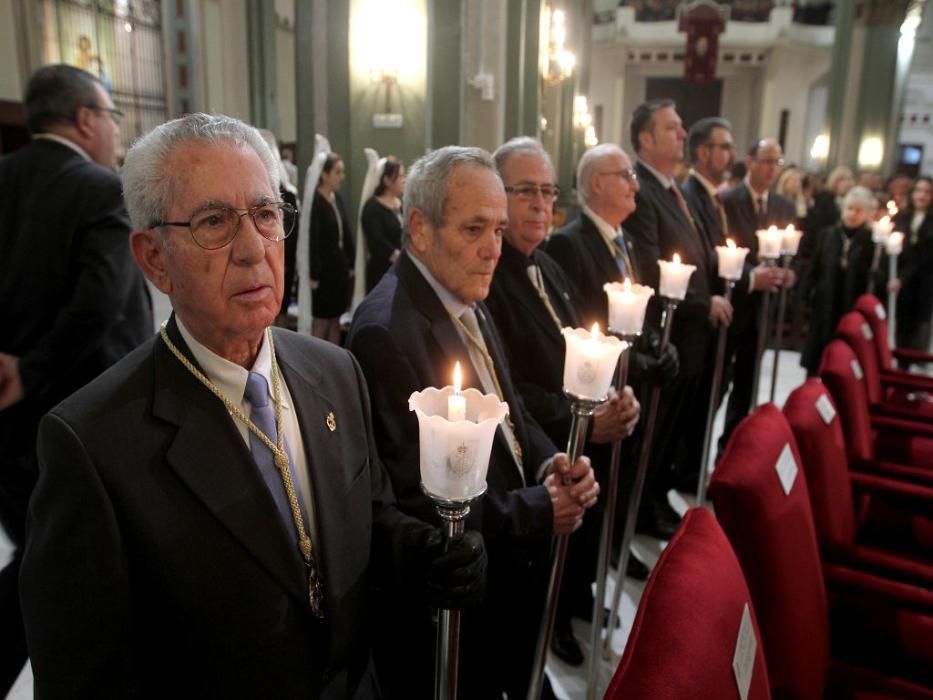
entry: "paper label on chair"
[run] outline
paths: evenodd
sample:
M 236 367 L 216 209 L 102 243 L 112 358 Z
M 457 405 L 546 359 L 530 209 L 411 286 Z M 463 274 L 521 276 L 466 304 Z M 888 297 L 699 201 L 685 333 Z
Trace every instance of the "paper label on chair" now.
M 861 325 L 861 330 L 864 340 L 873 340 L 873 333 L 870 327 L 866 322 Z
M 879 320 L 886 320 L 886 313 L 884 307 L 880 303 L 875 306 L 875 311 L 876 315 Z
M 832 403 L 827 394 L 821 394 L 815 403 L 815 407 L 826 424 L 829 425 L 832 421 L 836 414 L 835 408 L 833 407 Z
M 789 444 L 785 444 L 775 467 L 785 494 L 789 495 L 799 470 Z
M 857 359 L 852 359 L 850 365 L 853 374 L 857 380 L 861 381 L 863 378 L 863 371 Z
M 732 664 L 737 686 L 741 700 L 747 700 L 753 672 L 757 648 L 757 641 L 752 624 L 748 602 L 746 603 L 742 615 Z

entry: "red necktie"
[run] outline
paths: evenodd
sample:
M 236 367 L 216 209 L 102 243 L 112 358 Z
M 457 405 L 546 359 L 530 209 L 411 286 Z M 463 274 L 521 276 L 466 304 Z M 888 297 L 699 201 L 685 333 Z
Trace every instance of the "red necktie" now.
M 670 190 L 674 195 L 677 200 L 679 206 L 687 220 L 696 234 L 697 228 L 693 218 L 689 210 L 686 202 L 682 194 L 676 185 L 671 185 Z

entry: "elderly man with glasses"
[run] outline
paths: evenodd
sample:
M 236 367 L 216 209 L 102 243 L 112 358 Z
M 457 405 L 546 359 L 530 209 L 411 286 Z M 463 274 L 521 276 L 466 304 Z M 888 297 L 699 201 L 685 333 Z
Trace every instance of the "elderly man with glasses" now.
M 578 314 L 578 293 L 561 268 L 542 248 L 553 219 L 553 204 L 559 194 L 550 158 L 539 142 L 527 136 L 509 140 L 493 154 L 507 194 L 509 224 L 504 232 L 501 257 L 486 302 L 500 330 L 514 383 L 526 406 L 555 444 L 566 444 L 571 430 L 571 401 L 562 391 L 565 341 L 559 329 L 584 325 Z M 587 512 L 583 525 L 571 538 L 551 648 L 564 661 L 575 666 L 583 663 L 583 654 L 571 628 L 571 615 L 590 618 L 594 601 L 589 588 L 595 576 L 601 511 L 600 507 Z M 638 421 L 639 406 L 630 387 L 595 409 L 593 429 L 585 449 L 602 484 L 606 482 L 611 442 L 628 438 Z
M 25 96 L 26 123 L 34 141 L 0 160 L 0 348 L 0 522 L 15 547 L 12 560 L 0 573 L 0 697 L 4 697 L 25 664 L 27 654 L 17 591 L 17 578 L 25 535 L 26 508 L 36 477 L 36 433 L 41 416 L 62 399 L 93 379 L 153 333 L 151 306 L 144 279 L 132 261 L 128 243 L 130 228 L 122 198 L 119 179 L 112 171 L 119 135 L 118 114 L 104 86 L 89 73 L 68 65 L 48 65 L 37 70 L 29 80 Z
M 231 118 L 195 114 L 160 126 L 135 143 L 127 155 L 122 174 L 132 227 L 131 252 L 149 280 L 172 300 L 173 316 L 155 337 L 43 418 L 39 434 L 40 477 L 30 508 L 29 535 L 22 570 L 23 611 L 37 691 L 42 696 L 139 697 L 174 696 L 372 698 L 380 693 L 370 666 L 370 582 L 418 591 L 427 606 L 458 607 L 483 591 L 485 566 L 482 538 L 474 531 L 453 539 L 445 554 L 439 530 L 401 513 L 374 447 L 365 382 L 350 353 L 331 344 L 271 327 L 283 293 L 284 240 L 294 228 L 295 210 L 278 199 L 278 168 L 270 150 L 256 129 Z

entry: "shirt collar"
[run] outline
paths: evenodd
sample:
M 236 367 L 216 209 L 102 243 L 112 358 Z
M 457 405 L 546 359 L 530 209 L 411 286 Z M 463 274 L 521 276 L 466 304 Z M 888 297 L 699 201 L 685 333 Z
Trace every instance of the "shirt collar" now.
M 743 181 L 750 194 L 751 198 L 757 203 L 757 199 L 762 199 L 767 206 L 769 193 L 767 189 L 761 193 L 757 193 L 751 185 L 749 176 L 747 174 Z
M 249 371 L 242 367 L 218 355 L 194 338 L 176 313 L 176 322 L 180 333 L 195 359 L 206 375 L 221 391 L 229 399 L 236 405 L 243 402 Z M 251 371 L 261 375 L 265 378 L 272 398 L 271 355 L 270 345 L 266 341 L 267 330 L 263 336 L 263 340 Z M 290 408 L 286 391 L 280 391 L 280 402 L 284 410 Z
M 675 186 L 674 180 L 670 177 L 661 173 L 640 158 L 639 161 L 647 170 L 655 176 L 666 189 L 669 189 Z
M 594 211 L 586 205 L 583 205 L 582 210 L 584 215 L 586 215 L 593 223 L 611 249 L 614 249 L 615 243 L 615 237 L 621 233 L 620 229 L 615 230 L 601 217 Z
M 409 251 L 409 257 L 415 266 L 436 293 L 447 311 L 454 317 L 459 318 L 462 314 L 471 305 L 465 304 L 456 297 L 434 277 L 425 264 Z
M 68 139 L 59 135 L 50 133 L 41 133 L 33 135 L 33 140 L 46 140 L 56 142 L 69 148 L 79 154 L 84 159 L 90 162 L 92 162 L 90 155 L 82 148 L 79 145 Z
M 708 179 L 695 169 L 691 168 L 689 171 L 690 175 L 694 176 L 707 192 L 711 198 L 715 199 L 719 193 L 718 188 L 713 185 Z

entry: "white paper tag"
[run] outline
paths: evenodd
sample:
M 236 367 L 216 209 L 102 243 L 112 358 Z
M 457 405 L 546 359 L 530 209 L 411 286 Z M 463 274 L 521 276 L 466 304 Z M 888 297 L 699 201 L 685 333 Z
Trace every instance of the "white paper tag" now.
M 863 378 L 863 371 L 857 359 L 853 359 L 850 364 L 853 374 L 857 380 L 861 381 Z
M 741 700 L 747 700 L 753 672 L 757 648 L 757 641 L 751 621 L 749 606 L 747 602 L 744 607 L 738 634 L 732 665 L 737 686 Z
M 886 313 L 884 307 L 880 303 L 876 305 L 875 310 L 876 315 L 879 320 L 886 320 Z
M 799 470 L 789 444 L 786 443 L 775 466 L 778 475 L 785 494 L 789 495 Z
M 826 424 L 829 425 L 832 421 L 836 414 L 835 408 L 833 407 L 832 403 L 827 394 L 821 394 L 815 403 L 815 407 Z
M 872 331 L 870 327 L 867 323 L 862 323 L 861 328 L 862 334 L 865 340 L 873 340 L 873 335 Z

